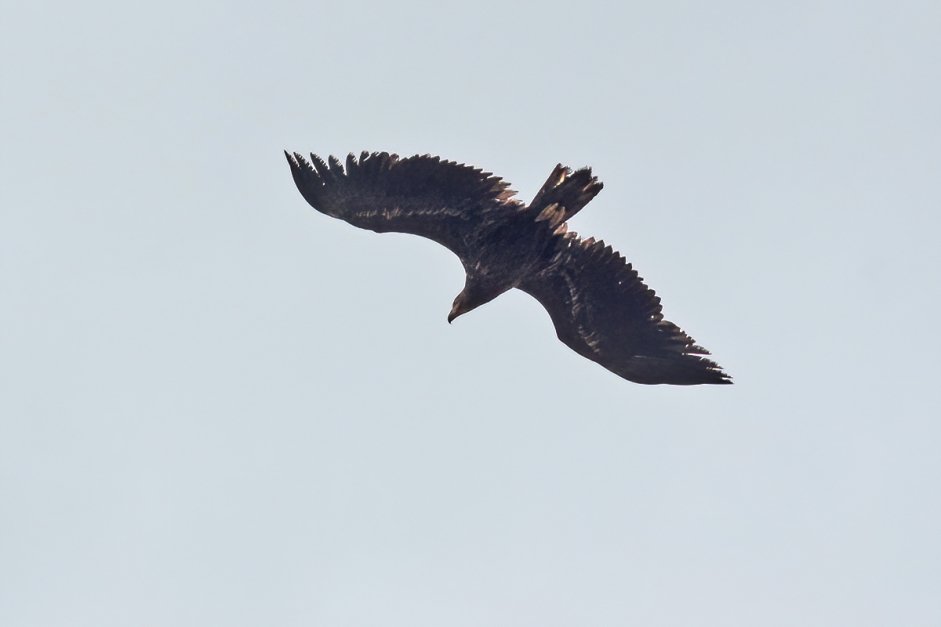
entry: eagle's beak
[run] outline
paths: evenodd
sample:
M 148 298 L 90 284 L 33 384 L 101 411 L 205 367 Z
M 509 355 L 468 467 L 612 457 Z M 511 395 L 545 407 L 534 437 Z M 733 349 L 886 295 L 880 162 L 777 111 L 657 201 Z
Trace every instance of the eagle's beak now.
M 459 304 L 455 303 L 452 308 L 449 314 L 447 319 L 449 324 L 453 322 L 453 320 L 463 313 L 460 309 Z

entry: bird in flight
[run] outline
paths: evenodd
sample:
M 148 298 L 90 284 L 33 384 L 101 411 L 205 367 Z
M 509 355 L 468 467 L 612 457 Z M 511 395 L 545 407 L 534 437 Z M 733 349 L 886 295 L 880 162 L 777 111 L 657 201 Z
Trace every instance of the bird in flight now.
M 486 171 L 428 155 L 400 158 L 395 154 L 362 152 L 358 159 L 351 153 L 344 163 L 331 155 L 326 162 L 312 153 L 308 162 L 302 155 L 285 153 L 294 181 L 305 200 L 319 212 L 375 232 L 400 232 L 422 236 L 442 244 L 458 256 L 467 274 L 464 287 L 454 300 L 448 323 L 515 287 L 531 295 L 547 310 L 560 340 L 576 352 L 625 379 L 642 384 L 726 384 L 732 381 L 716 363 L 703 356 L 710 353 L 662 315 L 660 300 L 625 259 L 601 240 L 581 238 L 566 225 L 603 187 L 588 167 L 574 171 L 558 164 L 528 206 L 516 199 L 508 183 Z

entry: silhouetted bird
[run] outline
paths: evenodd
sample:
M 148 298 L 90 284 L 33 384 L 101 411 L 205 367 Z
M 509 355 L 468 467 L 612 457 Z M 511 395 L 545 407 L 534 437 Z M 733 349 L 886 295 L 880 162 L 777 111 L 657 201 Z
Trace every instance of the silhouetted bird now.
M 455 297 L 448 322 L 515 287 L 535 297 L 548 311 L 560 340 L 581 355 L 596 362 L 625 379 L 644 384 L 673 384 L 732 383 L 716 363 L 701 356 L 710 354 L 674 324 L 662 318 L 660 300 L 619 253 L 595 238 L 582 239 L 567 230 L 567 221 L 581 210 L 603 187 L 588 168 L 575 171 L 558 164 L 529 206 L 515 199 L 507 183 L 485 171 L 427 155 L 403 158 L 385 153 L 362 153 L 358 159 L 350 153 L 344 164 L 332 155 L 327 163 L 311 153 L 311 164 L 300 155 L 285 153 L 296 185 L 307 202 L 320 212 L 375 232 L 401 232 L 424 236 L 447 247 L 459 257 L 467 274 L 464 289 Z

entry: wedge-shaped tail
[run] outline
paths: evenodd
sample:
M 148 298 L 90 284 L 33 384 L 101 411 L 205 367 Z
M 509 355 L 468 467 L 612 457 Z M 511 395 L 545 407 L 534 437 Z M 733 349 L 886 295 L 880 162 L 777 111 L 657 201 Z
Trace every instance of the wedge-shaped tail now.
M 556 204 L 563 209 L 560 220 L 564 222 L 570 219 L 576 214 L 602 190 L 603 185 L 596 177 L 592 176 L 591 168 L 583 168 L 573 172 L 570 168 L 558 164 L 553 170 L 529 206 L 529 210 L 535 213 L 539 213 L 552 204 Z

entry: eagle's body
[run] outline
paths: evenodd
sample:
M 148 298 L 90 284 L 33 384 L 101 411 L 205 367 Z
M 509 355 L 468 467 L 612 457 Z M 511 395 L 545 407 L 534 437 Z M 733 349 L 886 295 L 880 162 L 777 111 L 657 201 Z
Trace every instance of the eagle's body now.
M 567 222 L 603 188 L 588 168 L 573 172 L 559 164 L 529 206 L 515 200 L 506 182 L 483 171 L 425 155 L 401 159 L 392 154 L 363 152 L 358 160 L 351 154 L 344 165 L 332 156 L 328 164 L 312 153 L 312 166 L 300 154 L 286 155 L 296 184 L 304 197 L 316 210 L 375 232 L 401 232 L 421 235 L 443 244 L 459 257 L 466 271 L 466 285 L 454 302 L 448 322 L 515 287 L 531 294 L 547 309 L 560 339 L 572 349 L 626 379 L 641 383 L 695 384 L 731 382 L 717 364 L 701 356 L 709 353 L 661 314 L 660 301 L 625 260 L 602 241 L 581 238 L 567 230 Z

